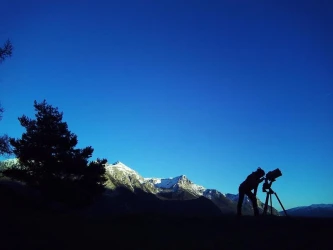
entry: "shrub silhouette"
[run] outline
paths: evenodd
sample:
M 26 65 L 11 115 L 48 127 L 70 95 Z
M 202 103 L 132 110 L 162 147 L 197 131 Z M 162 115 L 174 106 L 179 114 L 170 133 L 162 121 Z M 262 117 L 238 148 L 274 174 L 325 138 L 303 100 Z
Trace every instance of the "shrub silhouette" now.
M 9 141 L 19 162 L 11 168 L 4 170 L 4 174 L 14 179 L 22 181 L 31 186 L 39 188 L 45 201 L 50 201 L 51 198 L 60 201 L 76 206 L 90 203 L 95 197 L 103 192 L 106 180 L 105 173 L 105 167 L 106 159 L 99 159 L 88 163 L 88 158 L 92 157 L 93 149 L 91 146 L 81 149 L 74 149 L 78 142 L 77 136 L 69 131 L 67 123 L 62 121 L 63 113 L 50 105 L 45 100 L 40 103 L 34 102 L 34 107 L 36 112 L 35 119 L 31 119 L 24 115 L 18 119 L 20 123 L 26 130 L 22 135 L 21 139 L 10 138 Z

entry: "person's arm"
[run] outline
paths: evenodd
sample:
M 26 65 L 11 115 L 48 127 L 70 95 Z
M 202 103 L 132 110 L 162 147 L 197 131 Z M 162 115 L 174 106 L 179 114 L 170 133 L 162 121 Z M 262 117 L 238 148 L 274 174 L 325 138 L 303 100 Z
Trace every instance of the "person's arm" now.
M 265 180 L 264 176 L 263 178 L 259 179 L 259 181 L 254 189 L 254 194 L 256 197 L 258 186 L 261 182 Z
M 254 189 L 254 196 L 256 196 L 257 192 L 258 184 Z
M 265 180 L 265 177 L 262 177 L 259 182 L 260 183 Z

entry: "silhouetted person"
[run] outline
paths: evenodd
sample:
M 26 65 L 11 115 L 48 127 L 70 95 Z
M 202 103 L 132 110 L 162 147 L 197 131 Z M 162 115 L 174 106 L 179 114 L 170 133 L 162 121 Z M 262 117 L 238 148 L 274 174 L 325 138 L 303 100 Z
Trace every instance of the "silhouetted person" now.
M 247 195 L 251 201 L 253 205 L 254 213 L 255 216 L 259 215 L 259 211 L 258 209 L 256 197 L 258 185 L 264 180 L 263 176 L 265 175 L 265 171 L 263 170 L 259 167 L 256 171 L 251 173 L 246 179 L 245 181 L 240 184 L 239 189 L 239 196 L 237 208 L 237 215 L 242 215 L 242 206 L 244 198 L 244 195 Z M 252 194 L 251 190 L 255 190 Z

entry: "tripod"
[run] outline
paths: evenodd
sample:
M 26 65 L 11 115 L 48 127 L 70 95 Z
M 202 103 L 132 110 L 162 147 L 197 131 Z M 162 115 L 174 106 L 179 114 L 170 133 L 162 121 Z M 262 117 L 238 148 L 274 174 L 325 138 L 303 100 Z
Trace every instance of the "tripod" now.
M 267 179 L 266 178 L 264 185 L 263 183 L 263 192 L 267 192 L 265 203 L 263 214 L 263 215 L 267 215 L 268 203 L 269 199 L 270 201 L 271 216 L 273 213 L 272 198 L 272 194 L 274 194 L 279 202 L 286 216 L 288 216 L 286 211 L 283 206 L 276 192 L 273 191 L 271 187 L 272 183 L 276 180 L 272 180 L 269 184 Z M 267 190 L 269 191 L 266 191 Z

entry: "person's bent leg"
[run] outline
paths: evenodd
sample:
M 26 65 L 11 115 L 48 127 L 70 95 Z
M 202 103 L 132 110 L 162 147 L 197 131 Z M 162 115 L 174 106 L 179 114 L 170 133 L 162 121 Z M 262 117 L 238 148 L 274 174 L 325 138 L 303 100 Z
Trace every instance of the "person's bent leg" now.
M 242 206 L 244 198 L 245 193 L 244 192 L 242 189 L 239 189 L 239 194 L 237 208 L 237 215 L 241 216 L 242 214 Z
M 259 212 L 257 202 L 256 196 L 251 192 L 249 192 L 245 194 L 249 197 L 250 201 L 251 200 L 254 212 L 254 216 L 258 216 L 259 214 Z

